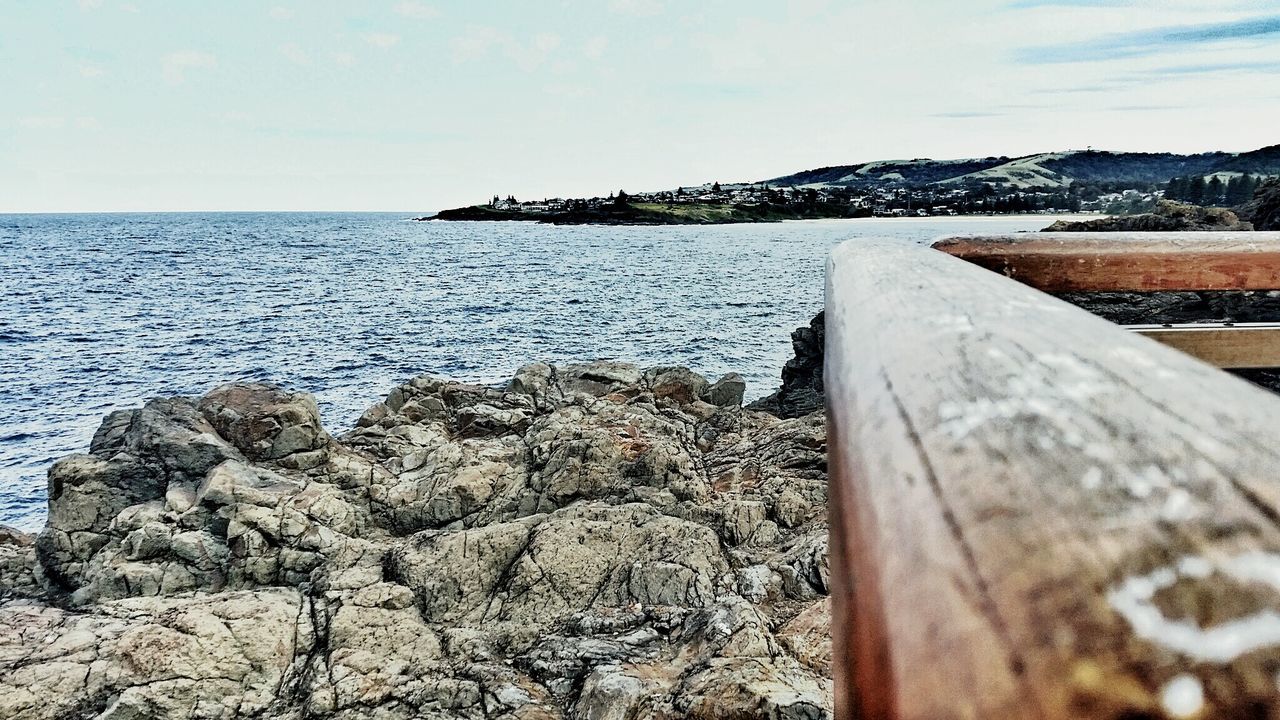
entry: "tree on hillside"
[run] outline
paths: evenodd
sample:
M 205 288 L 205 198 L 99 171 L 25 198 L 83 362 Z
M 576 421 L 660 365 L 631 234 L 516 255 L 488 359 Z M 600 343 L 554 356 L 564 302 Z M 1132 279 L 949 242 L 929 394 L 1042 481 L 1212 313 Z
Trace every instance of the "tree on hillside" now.
M 620 189 L 614 200 L 614 205 L 621 207 L 626 205 L 628 201 L 629 197 L 625 191 Z
M 1251 200 L 1257 187 L 1257 182 L 1253 175 L 1246 174 L 1230 180 L 1227 185 L 1225 205 L 1232 207 L 1241 205 Z
M 1203 177 L 1188 177 L 1185 191 L 1180 199 L 1188 203 L 1199 205 L 1203 204 L 1206 192 L 1205 182 Z
M 1202 200 L 1202 204 L 1215 206 L 1223 203 L 1225 192 L 1225 186 L 1220 176 L 1214 175 L 1207 184 L 1205 194 Z
M 1255 230 L 1264 231 L 1280 230 L 1280 178 L 1272 178 L 1265 181 L 1254 179 L 1258 186 L 1252 200 L 1241 207 L 1240 212 L 1241 218 L 1253 223 Z
M 714 182 L 712 188 L 712 192 L 717 193 L 721 192 L 721 187 L 718 181 Z

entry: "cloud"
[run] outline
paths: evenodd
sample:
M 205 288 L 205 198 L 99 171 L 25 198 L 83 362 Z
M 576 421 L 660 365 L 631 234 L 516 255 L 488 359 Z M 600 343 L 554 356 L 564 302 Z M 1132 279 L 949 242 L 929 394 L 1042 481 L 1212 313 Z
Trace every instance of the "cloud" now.
M 589 39 L 584 45 L 583 54 L 590 59 L 598 59 L 602 57 L 609 43 L 608 37 L 602 36 L 596 36 Z
M 417 0 L 405 0 L 396 4 L 393 8 L 393 12 L 402 16 L 413 19 L 422 20 L 430 19 L 436 17 L 440 14 L 438 9 L 431 5 Z
M 355 64 L 356 60 L 356 56 L 353 53 L 345 51 L 333 52 L 332 55 L 333 61 L 337 64 L 344 67 L 349 67 Z
M 306 66 L 311 64 L 311 57 L 299 44 L 292 42 L 279 46 L 279 52 L 292 63 L 302 66 Z
M 77 5 L 83 10 L 95 10 L 103 6 L 103 0 L 78 0 Z
M 490 49 L 506 41 L 505 36 L 494 28 L 486 26 L 471 26 L 462 34 L 451 39 L 450 44 L 455 62 L 464 62 L 482 57 L 488 53 Z
M 1127 112 L 1146 112 L 1166 110 L 1182 109 L 1188 106 L 1183 105 L 1168 104 L 1131 104 L 1127 105 L 1116 105 L 1104 108 L 1103 109 L 1108 111 Z
M 190 69 L 210 69 L 217 66 L 217 60 L 215 56 L 209 53 L 195 50 L 183 50 L 165 55 L 162 59 L 162 77 L 171 84 L 179 84 L 185 81 L 186 71 Z
M 1169 27 L 1103 36 L 1091 41 L 1024 48 L 1018 54 L 1022 61 L 1036 64 L 1101 61 L 1153 55 L 1199 45 L 1280 34 L 1280 16 L 1267 16 L 1235 21 Z
M 558 48 L 561 43 L 561 38 L 557 35 L 550 33 L 541 33 L 535 36 L 533 43 L 533 48 L 539 52 L 546 53 Z
M 660 0 L 612 0 L 608 8 L 615 13 L 637 17 L 651 17 L 662 13 L 665 9 L 664 3 Z
M 1214 74 L 1239 72 L 1244 73 L 1280 73 L 1280 62 L 1274 61 L 1240 61 L 1242 62 L 1188 64 L 1155 68 L 1145 71 L 1144 75 L 1155 76 L 1186 75 Z
M 95 64 L 87 63 L 79 66 L 78 71 L 82 77 L 89 78 L 94 78 L 99 77 L 105 74 L 105 70 L 100 66 Z
M 268 14 L 272 19 L 279 20 L 288 20 L 294 17 L 295 13 L 292 9 L 280 6 L 275 6 L 269 10 Z
M 464 34 L 454 37 L 450 42 L 455 62 L 465 62 L 479 59 L 489 54 L 490 50 L 500 50 L 502 55 L 514 62 L 520 69 L 529 72 L 539 69 L 562 44 L 562 37 L 553 33 L 538 33 L 527 42 L 521 42 L 508 34 L 487 26 L 471 26 Z
M 370 32 L 372 33 L 366 33 L 361 36 L 363 40 L 369 44 L 384 49 L 389 48 L 397 44 L 401 39 L 399 35 L 391 33 Z
M 136 14 L 140 12 L 140 8 L 136 4 L 130 3 L 124 3 L 118 6 L 120 11 L 130 13 Z

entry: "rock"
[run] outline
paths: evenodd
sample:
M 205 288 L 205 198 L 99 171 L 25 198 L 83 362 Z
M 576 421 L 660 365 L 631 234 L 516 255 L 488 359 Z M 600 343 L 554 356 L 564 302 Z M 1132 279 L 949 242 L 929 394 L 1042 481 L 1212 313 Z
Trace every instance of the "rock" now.
M 1109 217 L 1080 221 L 1070 221 L 1060 220 L 1045 228 L 1044 232 L 1098 232 L 1121 231 L 1249 231 L 1255 228 L 1248 222 L 1242 222 L 1235 213 L 1224 208 L 1208 208 L 1165 200 L 1160 200 L 1152 213 Z
M 728 373 L 722 377 L 715 383 L 704 390 L 701 394 L 701 398 L 710 404 L 722 407 L 727 407 L 741 405 L 746 389 L 746 383 L 738 373 Z
M 782 371 L 782 384 L 778 391 L 748 405 L 748 409 L 761 410 L 785 418 L 793 418 L 824 410 L 824 398 L 823 366 L 825 345 L 825 329 L 824 312 L 819 312 L 810 322 L 809 326 L 798 328 L 792 333 L 794 357 L 785 364 Z
M 0 525 L 0 602 L 15 597 L 34 597 L 42 594 L 36 575 L 35 537 L 4 525 Z
M 314 398 L 307 393 L 286 393 L 268 385 L 250 384 L 231 384 L 214 389 L 199 402 L 199 410 L 221 435 L 252 460 L 277 460 L 293 453 L 320 449 L 329 439 L 322 427 Z
M 822 655 L 819 604 L 826 591 L 825 434 L 820 414 L 786 420 L 741 408 L 742 379 L 731 373 L 714 384 L 683 367 L 650 368 L 609 361 L 560 366 L 527 364 L 501 389 L 420 376 L 393 389 L 340 438 L 324 432 L 311 397 L 262 385 L 225 385 L 199 400 L 167 397 L 105 418 L 86 455 L 66 457 L 50 469 L 49 522 L 38 538 L 0 527 L 0 719 L 73 717 L 326 718 L 353 720 L 524 718 L 830 717 L 829 653 Z
M 643 376 L 650 390 L 656 398 L 670 398 L 681 404 L 687 405 L 702 397 L 709 387 L 708 380 L 683 367 L 659 367 L 646 370 Z
M 783 626 L 778 633 L 778 640 L 795 658 L 821 676 L 826 677 L 831 674 L 832 648 L 830 621 L 830 598 L 824 598 L 816 601 Z

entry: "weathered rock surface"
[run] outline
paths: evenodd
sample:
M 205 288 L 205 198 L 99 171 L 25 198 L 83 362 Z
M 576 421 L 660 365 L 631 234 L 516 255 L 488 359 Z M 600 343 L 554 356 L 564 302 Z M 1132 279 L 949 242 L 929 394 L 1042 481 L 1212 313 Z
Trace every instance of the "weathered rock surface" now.
M 228 385 L 197 400 L 170 397 L 106 417 L 87 454 L 62 459 L 49 470 L 49 523 L 37 539 L 0 527 L 0 718 L 260 718 L 374 720 L 421 718 L 823 718 L 831 709 L 827 594 L 825 430 L 820 413 L 786 420 L 740 407 L 744 385 L 735 374 L 713 383 L 683 368 L 642 369 L 619 362 L 528 366 L 501 389 L 419 377 L 395 389 L 341 438 L 325 433 L 311 397 L 261 385 Z
M 784 418 L 795 418 L 822 411 L 824 407 L 824 391 L 823 368 L 825 345 L 825 331 L 824 312 L 819 312 L 810 322 L 809 326 L 797 328 L 792 334 L 794 356 L 782 368 L 782 385 L 776 392 L 752 403 L 748 407 L 752 409 L 765 411 Z

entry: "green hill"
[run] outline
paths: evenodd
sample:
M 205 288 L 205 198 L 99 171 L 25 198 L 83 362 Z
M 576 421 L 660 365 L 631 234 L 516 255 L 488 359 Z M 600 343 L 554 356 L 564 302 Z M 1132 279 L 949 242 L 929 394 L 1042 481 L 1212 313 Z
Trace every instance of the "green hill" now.
M 1218 173 L 1269 175 L 1280 175 L 1280 144 L 1245 153 L 1211 152 L 1186 155 L 1167 153 L 1137 153 L 1088 150 L 1047 153 L 1014 158 L 992 157 L 977 159 L 942 160 L 922 159 L 873 162 L 820 168 L 771 179 L 766 182 L 773 186 L 842 187 L 859 188 L 900 185 L 988 183 L 1016 188 L 1062 188 L 1077 182 L 1133 184 L 1162 184 L 1177 176 L 1193 175 L 1202 176 Z

